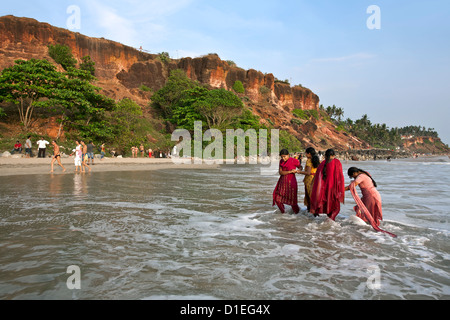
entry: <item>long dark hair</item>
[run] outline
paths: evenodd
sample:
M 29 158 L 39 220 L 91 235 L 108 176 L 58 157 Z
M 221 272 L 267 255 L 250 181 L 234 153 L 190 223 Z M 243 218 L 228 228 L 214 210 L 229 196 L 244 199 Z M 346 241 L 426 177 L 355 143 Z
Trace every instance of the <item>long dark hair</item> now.
M 348 169 L 348 173 L 349 177 L 352 177 L 354 173 L 360 172 L 361 173 L 365 174 L 369 177 L 370 177 L 373 183 L 374 187 L 377 187 L 377 183 L 375 181 L 369 173 L 361 169 L 354 167 L 352 167 Z
M 320 164 L 320 160 L 316 153 L 315 149 L 312 147 L 308 147 L 305 151 L 305 153 L 307 153 L 311 155 L 311 159 L 313 167 L 313 168 L 317 168 Z
M 327 179 L 326 178 L 326 171 L 327 165 L 330 161 L 330 157 L 333 156 L 335 156 L 335 153 L 333 149 L 327 149 L 325 153 L 325 162 L 323 170 L 323 180 Z

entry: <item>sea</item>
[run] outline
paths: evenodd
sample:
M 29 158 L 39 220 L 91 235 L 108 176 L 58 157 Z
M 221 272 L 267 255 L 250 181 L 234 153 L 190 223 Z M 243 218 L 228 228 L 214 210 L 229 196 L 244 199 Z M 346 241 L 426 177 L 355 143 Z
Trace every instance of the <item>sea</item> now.
M 279 177 L 276 171 L 263 173 L 262 165 L 240 164 L 226 164 L 204 169 L 168 169 L 141 171 L 100 172 L 80 173 L 20 175 L 0 177 L 0 299 L 5 300 L 336 300 L 446 300 L 450 298 L 450 160 L 447 156 L 357 162 L 342 161 L 346 183 L 351 183 L 346 173 L 349 167 L 354 166 L 370 172 L 378 184 L 383 203 L 382 229 L 397 234 L 396 238 L 377 232 L 368 225 L 362 224 L 354 217 L 354 201 L 349 192 L 335 222 L 322 215 L 316 218 L 309 214 L 304 206 L 297 216 L 289 206 L 285 215 L 272 205 L 272 194 Z M 303 203 L 304 190 L 302 177 L 298 175 L 299 203 Z

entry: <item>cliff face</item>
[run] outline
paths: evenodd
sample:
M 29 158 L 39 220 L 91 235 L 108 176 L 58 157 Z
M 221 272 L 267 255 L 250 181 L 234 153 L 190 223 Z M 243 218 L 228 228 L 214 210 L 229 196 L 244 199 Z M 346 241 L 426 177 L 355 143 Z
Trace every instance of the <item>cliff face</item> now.
M 292 125 L 293 109 L 319 110 L 319 97 L 310 90 L 299 86 L 292 87 L 288 84 L 276 82 L 273 74 L 264 74 L 254 69 L 246 70 L 230 65 L 214 54 L 196 58 L 184 58 L 163 63 L 157 55 L 149 54 L 128 46 L 101 38 L 92 38 L 28 18 L 19 18 L 12 16 L 0 17 L 0 70 L 13 65 L 16 59 L 45 59 L 53 61 L 48 54 L 48 45 L 61 44 L 70 47 L 74 56 L 80 62 L 82 57 L 89 55 L 95 63 L 97 81 L 96 85 L 103 88 L 103 93 L 114 99 L 131 98 L 144 107 L 151 101 L 151 92 L 144 92 L 138 89 L 143 84 L 155 92 L 164 86 L 171 70 L 182 69 L 192 79 L 215 88 L 223 88 L 230 90 L 237 79 L 243 83 L 245 90 L 245 96 L 249 99 L 248 106 L 252 108 L 253 112 L 262 118 L 262 122 L 270 122 L 277 128 L 289 131 L 307 146 L 311 146 L 321 149 L 332 147 L 339 149 L 346 149 L 350 147 L 361 148 L 365 146 L 363 142 L 339 132 L 331 124 L 314 121 L 310 121 L 301 125 Z

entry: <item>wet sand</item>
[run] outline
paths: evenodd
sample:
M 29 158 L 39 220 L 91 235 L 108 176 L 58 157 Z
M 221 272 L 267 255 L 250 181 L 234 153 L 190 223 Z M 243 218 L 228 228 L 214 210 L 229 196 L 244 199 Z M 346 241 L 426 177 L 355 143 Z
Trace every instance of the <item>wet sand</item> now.
M 94 165 L 88 165 L 91 169 L 91 173 L 97 172 L 118 171 L 141 171 L 150 170 L 173 169 L 212 169 L 217 168 L 217 165 L 211 164 L 177 164 L 169 158 L 112 158 L 106 157 L 102 160 L 98 159 L 94 159 Z M 66 168 L 65 173 L 56 161 L 54 164 L 54 172 L 51 173 L 51 162 L 52 158 L 26 158 L 0 157 L 0 176 L 25 175 L 32 174 L 70 174 L 75 172 L 74 157 L 61 158 L 61 164 Z

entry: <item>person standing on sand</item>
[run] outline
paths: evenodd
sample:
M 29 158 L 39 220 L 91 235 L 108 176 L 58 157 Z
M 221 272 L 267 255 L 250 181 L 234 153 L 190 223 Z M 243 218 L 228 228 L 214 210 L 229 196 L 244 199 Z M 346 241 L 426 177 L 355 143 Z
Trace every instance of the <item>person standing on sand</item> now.
M 83 167 L 83 171 L 81 166 L 82 156 L 82 147 L 78 140 L 76 142 L 76 148 L 72 150 L 73 152 L 70 156 L 72 156 L 74 152 L 75 153 L 74 163 L 75 165 L 75 172 L 78 172 L 78 168 L 80 172 L 84 172 L 84 168 Z
M 43 139 L 45 138 L 41 137 L 41 138 L 38 142 L 37 140 L 38 148 L 38 158 L 45 158 L 46 149 L 46 145 L 47 145 L 50 143 L 47 141 Z
M 93 165 L 94 165 L 94 148 L 95 146 L 92 141 L 89 141 L 88 146 L 87 144 L 87 149 L 88 161 L 88 163 L 90 158 L 90 164 Z
M 30 138 L 32 137 L 30 136 L 28 136 L 26 141 L 25 144 L 25 150 L 26 158 L 31 158 L 32 152 L 32 143 Z
M 84 141 L 80 141 L 80 142 L 82 146 L 82 150 L 83 154 L 82 155 L 82 169 L 84 169 L 83 167 L 87 168 L 89 171 L 90 173 L 91 169 L 86 162 L 88 162 L 87 147 Z M 82 172 L 85 172 L 85 170 L 82 170 Z
M 54 162 L 57 161 L 59 166 L 60 166 L 63 168 L 63 172 L 67 171 L 66 170 L 64 166 L 62 165 L 61 161 L 60 148 L 57 144 L 55 140 L 54 141 L 53 139 L 52 144 L 54 148 L 54 152 L 51 163 L 51 171 L 49 172 L 53 172 L 54 166 Z
M 105 156 L 105 145 L 106 144 L 102 143 L 101 148 L 101 159 L 102 161 Z
M 141 144 L 139 148 L 141 155 L 142 159 L 144 157 L 145 149 L 143 144 Z
M 138 157 L 137 156 L 137 152 L 138 148 L 136 146 L 132 146 L 131 149 L 132 154 L 132 158 Z

